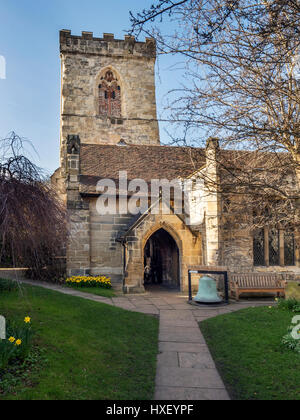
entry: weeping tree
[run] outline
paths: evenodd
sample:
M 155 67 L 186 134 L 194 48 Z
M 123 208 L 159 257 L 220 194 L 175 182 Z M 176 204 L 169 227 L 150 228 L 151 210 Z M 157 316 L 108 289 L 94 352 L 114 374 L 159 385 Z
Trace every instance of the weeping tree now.
M 58 199 L 42 170 L 32 163 L 24 151 L 25 141 L 14 133 L 10 133 L 9 137 L 0 141 L 0 260 L 3 264 L 10 262 L 13 267 L 22 266 L 30 269 L 29 273 L 34 278 L 40 278 L 55 280 L 55 276 L 60 275 L 60 267 L 57 263 L 57 257 L 62 255 L 67 235 L 66 214 L 64 206 Z
M 200 138 L 216 137 L 220 139 L 222 148 L 229 150 L 216 155 L 221 171 L 219 179 L 206 179 L 207 184 L 221 192 L 237 213 L 255 211 L 254 226 L 280 223 L 299 226 L 300 156 L 300 35 L 300 0 L 156 0 L 151 7 L 135 15 L 131 13 L 132 32 L 137 36 L 142 32 L 155 37 L 159 54 L 177 54 L 186 62 L 184 81 L 181 86 L 171 92 L 168 109 L 169 119 L 175 129 L 171 135 L 174 142 L 187 145 L 195 144 L 202 146 Z M 231 200 L 233 195 L 244 198 Z M 170 25 L 163 24 L 168 19 Z M 234 154 L 230 149 L 237 150 Z M 166 28 L 171 28 L 169 34 Z

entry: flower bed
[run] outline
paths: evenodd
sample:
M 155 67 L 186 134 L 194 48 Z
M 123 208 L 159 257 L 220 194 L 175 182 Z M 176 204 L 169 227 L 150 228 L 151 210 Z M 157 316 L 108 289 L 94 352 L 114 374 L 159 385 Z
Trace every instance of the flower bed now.
M 32 335 L 31 326 L 31 318 L 27 316 L 24 320 L 23 326 L 15 326 L 8 323 L 7 328 L 7 340 L 0 340 L 0 371 L 6 368 L 14 361 L 24 361 L 28 355 L 31 349 L 31 339 Z
M 97 277 L 89 276 L 74 276 L 66 279 L 66 284 L 70 287 L 82 288 L 83 287 L 91 287 L 89 288 L 96 287 L 110 289 L 112 288 L 111 279 L 104 276 L 95 276 Z

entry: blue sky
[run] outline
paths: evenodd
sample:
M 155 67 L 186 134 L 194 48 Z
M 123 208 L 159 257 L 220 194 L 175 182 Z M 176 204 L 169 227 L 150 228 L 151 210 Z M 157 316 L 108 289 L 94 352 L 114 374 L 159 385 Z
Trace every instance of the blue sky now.
M 6 61 L 6 80 L 0 79 L 0 138 L 6 136 L 10 131 L 14 131 L 21 136 L 30 139 L 39 154 L 33 157 L 37 164 L 50 172 L 58 168 L 59 156 L 60 67 L 59 54 L 59 29 L 71 29 L 73 34 L 81 34 L 81 31 L 93 31 L 95 36 L 102 36 L 103 32 L 114 33 L 116 37 L 123 38 L 126 29 L 130 28 L 129 15 L 129 10 L 140 10 L 150 5 L 152 1 L 146 0 L 116 0 L 109 2 L 102 0 L 0 0 L 0 56 L 4 56 Z M 171 66 L 175 63 L 175 58 L 169 57 L 163 59 L 159 58 L 157 81 L 157 98 L 159 114 L 162 109 L 162 103 L 168 90 L 175 87 L 180 77 L 180 72 L 171 70 Z M 161 130 L 162 141 L 168 141 L 163 129 Z

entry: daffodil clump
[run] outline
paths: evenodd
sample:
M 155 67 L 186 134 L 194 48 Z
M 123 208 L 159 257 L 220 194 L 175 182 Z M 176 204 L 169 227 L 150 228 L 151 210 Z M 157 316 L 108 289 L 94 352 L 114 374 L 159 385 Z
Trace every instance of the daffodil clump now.
M 103 288 L 110 289 L 112 288 L 111 279 L 104 276 L 95 276 L 97 277 L 89 276 L 74 276 L 66 279 L 66 284 L 71 287 L 79 287 L 77 288 L 86 287 L 99 287 Z
M 22 361 L 27 357 L 31 348 L 31 340 L 32 336 L 31 323 L 31 318 L 28 316 L 26 316 L 23 321 L 21 325 L 15 326 L 11 325 L 8 321 L 7 330 L 7 338 L 4 340 L 0 340 L 0 371 L 6 368 L 11 362 L 15 360 Z

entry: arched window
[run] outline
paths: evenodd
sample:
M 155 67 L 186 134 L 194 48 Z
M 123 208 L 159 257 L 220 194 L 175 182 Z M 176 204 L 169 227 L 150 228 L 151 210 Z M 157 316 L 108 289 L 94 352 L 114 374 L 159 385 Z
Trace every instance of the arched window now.
M 265 229 L 260 229 L 255 232 L 253 240 L 253 246 L 254 266 L 275 266 L 279 265 L 284 266 L 295 266 L 295 236 L 293 230 L 289 230 L 264 228 Z
M 99 91 L 99 114 L 103 116 L 113 117 L 117 118 L 121 118 L 121 89 L 118 80 L 113 71 L 109 69 L 105 73 L 100 79 L 100 83 L 98 87 Z

